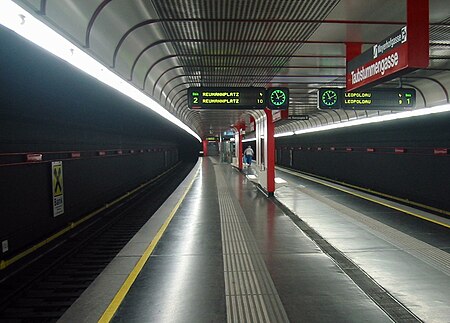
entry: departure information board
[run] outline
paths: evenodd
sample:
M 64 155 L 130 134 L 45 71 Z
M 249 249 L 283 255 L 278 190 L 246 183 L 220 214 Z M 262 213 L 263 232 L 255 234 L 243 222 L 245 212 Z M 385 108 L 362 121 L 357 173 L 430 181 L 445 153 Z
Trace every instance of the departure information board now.
M 416 93 L 415 89 L 375 89 L 367 91 L 347 92 L 342 88 L 321 88 L 318 92 L 318 109 L 343 109 L 366 110 L 381 110 L 410 109 L 416 107 Z
M 188 107 L 192 109 L 263 109 L 267 106 L 266 99 L 266 89 L 259 87 L 237 87 L 223 88 L 215 87 L 211 88 L 207 87 L 192 87 L 188 89 Z

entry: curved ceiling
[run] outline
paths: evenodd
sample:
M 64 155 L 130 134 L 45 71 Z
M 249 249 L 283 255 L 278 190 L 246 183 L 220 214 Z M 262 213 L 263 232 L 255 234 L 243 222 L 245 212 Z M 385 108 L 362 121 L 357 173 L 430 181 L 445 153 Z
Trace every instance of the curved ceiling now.
M 304 0 L 300 1 L 284 0 L 273 1 L 257 0 L 79 0 L 19 0 L 15 2 L 36 15 L 54 29 L 77 44 L 116 73 L 155 100 L 202 136 L 223 131 L 244 117 L 245 111 L 207 111 L 189 110 L 187 106 L 187 88 L 193 86 L 287 86 L 290 90 L 289 115 L 309 115 L 309 121 L 283 121 L 276 124 L 277 133 L 379 114 L 379 111 L 321 111 L 317 109 L 316 89 L 326 86 L 345 86 L 346 43 L 352 42 L 363 43 L 363 50 L 387 37 L 406 23 L 406 0 Z M 418 105 L 422 107 L 449 101 L 448 92 L 450 85 L 450 7 L 447 0 L 430 0 L 430 64 L 427 69 L 419 70 L 389 82 L 388 86 L 412 87 L 418 89 Z

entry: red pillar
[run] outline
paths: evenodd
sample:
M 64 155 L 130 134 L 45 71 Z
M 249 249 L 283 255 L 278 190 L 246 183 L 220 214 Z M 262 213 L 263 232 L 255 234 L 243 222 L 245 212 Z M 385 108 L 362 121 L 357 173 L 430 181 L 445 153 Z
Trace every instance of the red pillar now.
M 266 167 L 267 171 L 267 192 L 269 196 L 273 196 L 275 189 L 275 149 L 274 128 L 274 124 L 272 118 L 272 111 L 265 108 L 267 127 L 267 136 L 264 141 L 267 146 L 267 154 L 266 159 L 267 163 Z
M 207 140 L 203 140 L 203 156 L 207 157 L 206 156 L 208 155 L 208 142 Z
M 346 42 L 346 61 L 347 63 L 353 59 L 354 58 L 361 54 L 362 50 L 362 43 L 354 42 Z
M 408 49 L 409 53 L 408 62 L 409 66 L 417 68 L 427 68 L 429 64 L 429 0 L 407 0 L 407 17 Z

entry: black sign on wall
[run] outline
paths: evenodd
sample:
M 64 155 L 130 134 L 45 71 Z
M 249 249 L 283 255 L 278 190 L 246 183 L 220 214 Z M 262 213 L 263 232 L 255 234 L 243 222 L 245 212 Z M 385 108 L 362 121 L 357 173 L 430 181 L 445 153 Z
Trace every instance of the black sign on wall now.
M 410 109 L 416 107 L 416 93 L 415 89 L 375 89 L 367 91 L 347 92 L 342 88 L 321 88 L 318 92 L 318 109 L 343 109 L 366 110 L 381 110 Z

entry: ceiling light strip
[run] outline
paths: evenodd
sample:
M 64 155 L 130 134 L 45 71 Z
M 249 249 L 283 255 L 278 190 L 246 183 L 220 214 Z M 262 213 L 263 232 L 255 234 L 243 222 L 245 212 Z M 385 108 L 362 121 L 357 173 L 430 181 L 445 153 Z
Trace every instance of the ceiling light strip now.
M 437 113 L 450 112 L 450 104 L 441 105 L 429 108 L 424 108 L 411 111 L 402 112 L 391 114 L 360 119 L 353 120 L 345 122 L 338 123 L 300 130 L 297 130 L 292 134 L 286 133 L 274 135 L 277 137 L 293 135 L 293 134 L 298 135 L 303 134 L 316 132 L 348 127 L 354 126 L 394 120 L 420 116 Z
M 11 1 L 0 1 L 0 23 L 28 40 L 45 49 L 53 54 L 120 92 L 157 113 L 161 116 L 184 130 L 201 142 L 200 137 L 189 127 L 174 116 L 148 96 L 127 82 L 63 37 L 16 4 Z

